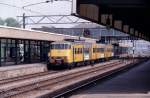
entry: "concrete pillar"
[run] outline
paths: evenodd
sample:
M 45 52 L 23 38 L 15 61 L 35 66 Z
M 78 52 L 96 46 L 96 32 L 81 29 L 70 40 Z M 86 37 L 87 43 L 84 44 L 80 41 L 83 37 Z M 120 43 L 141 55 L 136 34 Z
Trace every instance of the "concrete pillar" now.
M 0 68 L 1 66 L 1 38 L 0 40 Z

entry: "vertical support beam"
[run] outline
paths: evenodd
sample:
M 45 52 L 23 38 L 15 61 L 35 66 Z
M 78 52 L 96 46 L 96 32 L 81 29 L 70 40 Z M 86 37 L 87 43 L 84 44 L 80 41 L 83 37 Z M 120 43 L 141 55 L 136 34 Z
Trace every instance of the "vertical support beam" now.
M 99 13 L 98 19 L 98 23 L 101 24 L 101 14 L 100 5 L 99 8 L 98 15 Z
M 1 66 L 1 38 L 0 40 L 0 68 Z
M 138 34 L 139 39 L 140 37 L 141 39 L 140 35 L 140 31 Z
M 42 42 L 40 40 L 40 61 L 42 61 L 42 57 L 43 51 L 42 46 Z
M 144 38 L 144 36 L 142 32 L 141 36 L 143 40 Z
M 142 37 L 142 33 L 140 31 L 139 36 L 141 39 Z
M 76 9 L 77 11 L 77 0 L 72 0 L 71 3 L 72 3 L 71 12 L 72 14 L 76 14 L 77 13 Z
M 114 28 L 114 25 L 115 21 L 116 20 L 112 19 L 112 28 Z
M 24 48 L 24 64 L 26 61 L 26 44 L 25 40 L 23 40 Z
M 32 41 L 28 40 L 29 47 L 28 48 L 28 54 L 29 52 L 28 57 L 28 62 L 31 63 L 31 42 Z
M 18 44 L 18 39 L 16 39 L 15 42 L 15 51 L 16 49 L 15 55 L 16 59 L 15 57 L 15 64 L 19 63 L 17 62 L 18 60 L 18 54 L 17 56 L 18 52 L 18 46 L 17 48 Z M 7 44 L 8 44 L 8 43 L 7 42 Z
M 25 18 L 25 13 L 23 13 L 23 27 L 25 30 L 25 24 L 26 26 L 25 20 L 26 16 Z
M 138 37 L 138 32 L 139 31 L 135 30 L 135 36 Z

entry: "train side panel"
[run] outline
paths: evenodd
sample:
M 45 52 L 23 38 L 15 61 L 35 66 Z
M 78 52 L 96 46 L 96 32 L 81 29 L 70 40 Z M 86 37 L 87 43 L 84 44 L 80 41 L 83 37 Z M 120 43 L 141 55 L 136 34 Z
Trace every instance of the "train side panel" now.
M 97 44 L 98 51 L 97 54 L 97 59 L 104 59 L 105 55 L 104 57 L 104 53 L 105 45 L 103 44 Z
M 74 63 L 79 62 L 80 62 L 84 61 L 83 52 L 83 45 L 79 44 L 74 44 L 73 47 L 72 52 L 73 50 L 72 54 L 73 52 L 72 56 L 73 54 L 73 62 L 76 62 Z
M 113 49 L 112 45 L 109 44 L 105 46 L 104 55 L 105 59 L 107 60 L 113 57 Z
M 98 53 L 97 49 L 97 45 L 95 44 L 94 43 L 91 47 L 90 52 L 90 60 L 92 60 L 92 61 L 97 59 L 97 51 Z

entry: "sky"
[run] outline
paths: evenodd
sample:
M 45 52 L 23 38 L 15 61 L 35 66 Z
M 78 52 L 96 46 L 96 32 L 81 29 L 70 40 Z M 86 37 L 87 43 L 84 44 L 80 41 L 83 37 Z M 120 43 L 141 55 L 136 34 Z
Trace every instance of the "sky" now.
M 52 3 L 42 3 L 38 5 L 30 6 L 29 8 L 29 6 L 24 9 L 28 9 L 33 11 L 34 12 L 26 11 L 22 10 L 21 7 L 23 7 L 24 6 L 30 4 L 32 4 L 42 2 L 47 0 L 0 0 L 0 10 L 1 14 L 0 12 L 0 17 L 5 18 L 9 17 L 13 17 L 16 18 L 16 16 L 22 15 L 23 12 L 25 12 L 27 16 L 28 15 L 57 15 L 55 14 L 59 15 L 70 14 L 71 12 L 71 2 L 65 1 L 55 1 Z M 17 6 L 18 7 L 20 7 L 21 8 L 15 8 L 15 7 L 8 6 L 1 4 L 2 3 L 4 3 Z
M 70 15 L 71 13 L 71 11 L 72 3 L 68 1 L 55 1 L 47 3 L 43 3 L 36 5 L 25 7 L 26 10 L 23 10 L 22 7 L 30 4 L 33 4 L 46 1 L 47 0 L 0 0 L 0 17 L 3 19 L 5 19 L 9 17 L 13 17 L 17 19 L 19 21 L 20 21 L 20 18 L 17 18 L 17 16 L 22 16 L 24 12 L 25 14 L 25 15 L 29 16 L 30 15 Z M 69 24 L 63 25 L 65 24 L 60 24 L 54 25 L 50 24 L 48 25 L 44 25 L 42 26 L 46 26 L 50 27 L 53 26 L 60 28 L 58 27 L 72 27 L 78 24 Z M 41 27 L 41 25 L 28 25 L 25 27 L 29 29 L 32 28 L 37 27 Z M 3 4 L 1 3 L 9 4 L 10 6 L 9 6 Z M 82 19 L 81 19 L 81 21 L 86 21 Z M 17 6 L 15 7 L 11 7 L 11 6 Z M 74 19 L 73 16 L 72 18 Z M 30 11 L 27 11 L 28 10 Z M 21 19 L 22 20 L 22 17 Z

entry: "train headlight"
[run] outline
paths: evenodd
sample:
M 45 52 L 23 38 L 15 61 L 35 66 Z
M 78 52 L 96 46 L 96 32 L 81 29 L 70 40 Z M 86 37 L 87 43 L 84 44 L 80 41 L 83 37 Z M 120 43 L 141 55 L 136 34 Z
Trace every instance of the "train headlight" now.
M 53 57 L 49 57 L 49 62 L 53 63 L 54 62 L 54 58 Z

